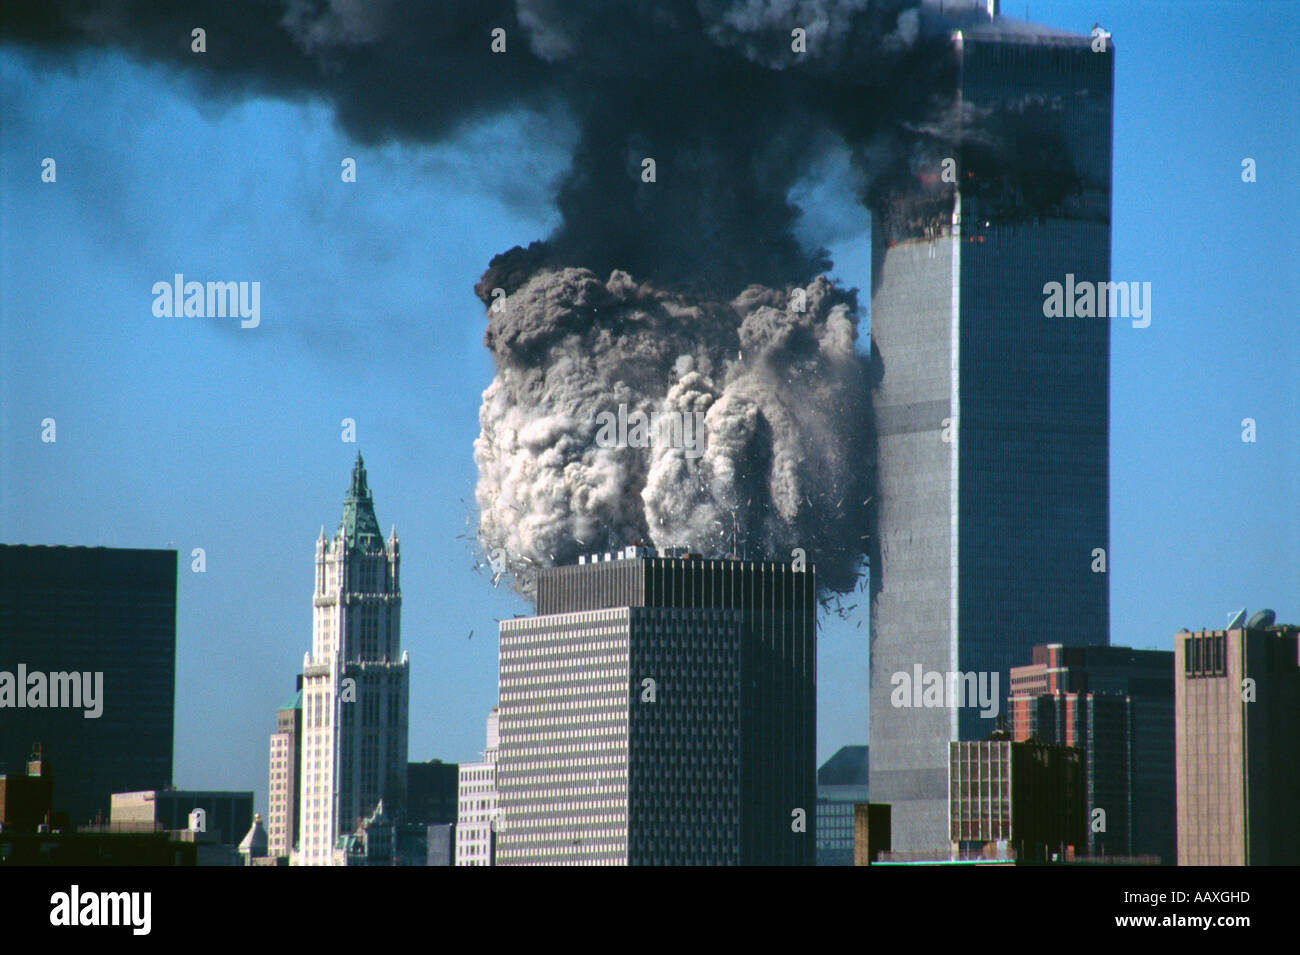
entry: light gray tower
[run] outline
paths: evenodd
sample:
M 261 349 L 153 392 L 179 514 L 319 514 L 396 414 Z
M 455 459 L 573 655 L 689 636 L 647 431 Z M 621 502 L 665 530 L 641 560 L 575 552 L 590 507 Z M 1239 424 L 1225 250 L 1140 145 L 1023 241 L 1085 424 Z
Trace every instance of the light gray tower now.
M 362 459 L 358 453 L 338 530 L 331 542 L 322 530 L 317 543 L 313 646 L 304 659 L 302 698 L 303 742 L 299 850 L 292 858 L 297 865 L 346 864 L 335 845 L 340 835 L 349 834 L 385 800 L 390 808 L 404 804 L 407 766 L 409 674 L 407 657 L 400 644 L 399 544 L 394 528 L 385 544 L 378 525 Z
M 1016 150 L 990 154 L 975 135 L 964 138 L 954 198 L 936 218 L 904 215 L 873 223 L 871 326 L 878 480 L 871 574 L 870 790 L 872 801 L 892 804 L 893 851 L 919 853 L 948 851 L 948 742 L 986 738 L 993 725 L 973 708 L 893 706 L 895 673 L 998 673 L 1001 712 L 1006 712 L 1009 667 L 1029 658 L 1033 645 L 1050 642 L 1071 646 L 1108 643 L 1108 486 L 1109 318 L 1045 318 L 1045 283 L 1109 280 L 1113 46 L 1094 52 L 1091 39 L 996 21 L 955 35 L 957 102 L 967 123 L 998 122 Z

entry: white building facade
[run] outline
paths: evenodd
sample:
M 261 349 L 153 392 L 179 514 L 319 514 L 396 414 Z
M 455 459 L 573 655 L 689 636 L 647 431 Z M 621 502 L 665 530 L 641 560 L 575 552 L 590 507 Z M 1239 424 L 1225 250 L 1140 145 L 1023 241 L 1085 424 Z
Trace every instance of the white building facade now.
M 304 657 L 302 696 L 303 750 L 298 849 L 293 856 L 293 865 L 346 865 L 340 842 L 385 799 L 390 806 L 405 804 L 409 685 L 408 659 L 400 643 L 400 556 L 395 527 L 385 543 L 378 526 L 362 457 L 358 454 L 338 531 L 330 541 L 323 530 L 317 542 L 312 650 Z
M 499 743 L 499 715 L 497 707 L 493 707 L 487 719 L 486 746 L 483 762 L 460 764 L 459 772 L 458 819 L 456 829 L 455 866 L 495 865 L 495 838 L 498 816 L 498 798 L 496 786 L 496 766 Z

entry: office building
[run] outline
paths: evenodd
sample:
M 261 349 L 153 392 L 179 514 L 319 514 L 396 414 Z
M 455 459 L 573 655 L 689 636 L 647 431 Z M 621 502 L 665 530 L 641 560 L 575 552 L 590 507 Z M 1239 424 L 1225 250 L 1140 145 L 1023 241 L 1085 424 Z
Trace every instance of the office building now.
M 328 540 L 323 527 L 317 542 L 312 650 L 304 657 L 302 696 L 303 744 L 298 850 L 292 857 L 297 865 L 332 865 L 344 861 L 335 854 L 336 843 L 372 817 L 382 800 L 399 807 L 404 803 L 407 775 L 409 674 L 407 654 L 401 649 L 400 618 L 401 603 L 399 542 L 394 527 L 385 543 L 380 530 L 362 457 L 358 453 L 337 532 Z
M 778 563 L 653 554 L 646 547 L 633 547 L 538 573 L 538 616 L 500 622 L 500 749 L 496 770 L 501 809 L 497 864 L 731 865 L 813 865 L 815 839 L 816 571 Z
M 39 742 L 34 748 L 22 774 L 0 775 L 0 830 L 18 833 L 34 833 L 60 827 L 66 821 L 54 813 L 53 779 L 49 764 L 43 760 Z
M 301 789 L 302 728 L 302 694 L 300 686 L 294 697 L 277 709 L 277 730 L 270 738 L 270 758 L 268 800 L 268 855 L 275 857 L 289 857 L 297 844 Z
M 458 817 L 459 783 L 459 766 L 454 763 L 445 763 L 435 758 L 426 762 L 408 762 L 407 802 L 403 817 L 406 821 L 428 825 L 454 824 Z
M 1035 740 L 1014 742 L 1004 733 L 996 733 L 984 741 L 953 741 L 950 745 L 950 850 L 953 858 L 984 856 L 1042 862 L 1071 860 L 1083 841 L 1084 823 L 1080 793 L 1081 763 L 1078 750 Z
M 1177 794 L 1178 865 L 1300 865 L 1300 662 L 1300 627 L 1276 624 L 1274 612 L 1265 609 L 1244 622 L 1244 611 L 1227 629 L 1179 633 L 1175 638 L 1175 683 Z
M 233 847 L 253 827 L 253 793 L 249 791 L 201 791 L 166 789 L 112 794 L 109 830 L 121 832 L 177 831 L 191 829 L 205 833 L 210 841 Z M 194 814 L 197 809 L 202 815 L 196 825 Z
M 1088 823 L 1084 852 L 1090 856 L 1153 856 L 1170 865 L 1175 858 L 1174 763 L 1174 661 L 1172 652 L 1107 646 L 1067 647 L 1057 644 L 1034 647 L 1032 664 L 1010 669 L 1012 738 L 1019 741 L 1034 737 L 1079 749 L 1083 765 L 1084 812 Z
M 76 826 L 107 815 L 113 792 L 164 787 L 172 782 L 176 629 L 177 552 L 166 550 L 0 545 L 0 774 L 21 775 L 34 742 L 40 741 L 45 756 L 59 771 L 56 807 Z
M 867 745 L 843 746 L 818 770 L 817 779 L 816 866 L 854 866 L 855 805 L 868 803 L 868 778 L 869 758 Z
M 499 802 L 496 773 L 500 739 L 499 734 L 499 708 L 494 706 L 488 715 L 486 727 L 486 743 L 482 761 L 460 764 L 458 771 L 458 811 L 455 829 L 455 866 L 476 866 L 495 865 L 499 811 Z
M 1000 19 L 953 35 L 953 93 L 969 118 L 1023 131 L 1060 171 L 1025 161 L 1018 151 L 982 156 L 983 135 L 965 135 L 952 195 L 911 205 L 904 198 L 872 212 L 871 336 L 877 491 L 871 504 L 870 733 L 872 800 L 891 804 L 895 851 L 940 851 L 948 844 L 946 791 L 949 742 L 982 738 L 988 730 L 974 707 L 892 707 L 892 677 L 920 665 L 925 672 L 999 674 L 1028 659 L 1032 646 L 1045 640 L 1071 646 L 1108 643 L 1108 575 L 1094 570 L 1108 550 L 1109 318 L 1045 318 L 1046 284 L 1109 281 L 1113 46 L 1093 53 L 1089 38 L 1026 27 L 1015 29 Z

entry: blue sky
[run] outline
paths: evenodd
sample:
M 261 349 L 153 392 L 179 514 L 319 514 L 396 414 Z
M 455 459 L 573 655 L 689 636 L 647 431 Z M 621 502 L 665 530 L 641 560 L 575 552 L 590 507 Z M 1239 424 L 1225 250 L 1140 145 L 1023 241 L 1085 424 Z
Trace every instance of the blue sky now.
M 310 642 L 313 546 L 321 524 L 334 531 L 357 446 L 365 455 L 382 528 L 396 523 L 403 547 L 403 639 L 412 660 L 410 758 L 474 759 L 483 746 L 483 719 L 496 698 L 495 620 L 531 607 L 474 572 L 471 540 L 478 402 L 493 373 L 473 285 L 494 253 L 544 236 L 557 221 L 549 200 L 574 131 L 526 116 L 503 115 L 441 145 L 363 148 L 346 140 L 323 105 L 265 100 L 206 104 L 176 74 L 96 53 L 57 73 L 9 47 L 0 53 L 0 540 L 13 543 L 177 548 L 180 552 L 175 783 L 192 788 L 253 789 L 265 808 L 268 736 Z M 1273 605 L 1283 620 L 1300 621 L 1299 230 L 1300 75 L 1294 61 L 1300 6 L 1288 3 L 1035 3 L 1032 20 L 1084 33 L 1099 20 L 1117 40 L 1112 277 L 1152 283 L 1151 327 L 1113 326 L 1110 559 L 1113 644 L 1166 648 L 1178 627 L 1222 626 L 1227 611 Z M 866 600 L 848 621 L 826 620 L 820 639 L 819 759 L 867 737 Z M 151 285 L 179 271 L 198 279 L 261 281 L 262 326 L 242 331 L 234 320 L 154 318 Z M 808 188 L 804 235 L 831 244 L 837 279 L 862 288 L 868 277 L 867 217 L 826 188 Z M 358 182 L 340 182 L 342 157 L 358 159 Z M 40 160 L 57 159 L 58 183 L 40 182 Z M 342 418 L 357 420 L 358 444 L 340 441 Z M 206 574 L 188 571 L 193 547 L 207 551 Z M 57 443 L 40 442 L 40 421 L 57 420 Z M 1258 182 L 1241 182 L 1242 158 L 1256 159 Z M 1257 421 L 1257 442 L 1240 440 L 1245 417 Z

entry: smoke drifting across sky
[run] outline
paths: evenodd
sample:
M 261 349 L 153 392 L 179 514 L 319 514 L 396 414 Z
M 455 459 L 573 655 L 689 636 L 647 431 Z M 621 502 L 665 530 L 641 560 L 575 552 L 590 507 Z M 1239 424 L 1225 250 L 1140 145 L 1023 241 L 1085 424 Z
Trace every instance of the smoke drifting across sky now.
M 527 592 L 534 567 L 634 541 L 721 551 L 734 531 L 750 555 L 788 559 L 792 547 L 805 547 L 824 588 L 850 590 L 865 546 L 866 500 L 870 494 L 870 422 L 864 359 L 857 352 L 855 298 L 815 277 L 831 267 L 827 252 L 798 242 L 791 193 L 831 148 L 847 148 L 857 192 L 866 207 L 884 211 L 899 196 L 927 189 L 942 203 L 946 187 L 920 184 L 970 131 L 970 118 L 954 115 L 951 29 L 984 18 L 973 4 L 954 13 L 916 0 L 490 0 L 203 0 L 182 4 L 136 0 L 19 0 L 5 14 L 3 40 L 41 49 L 57 60 L 82 47 L 110 48 L 178 70 L 211 100 L 268 95 L 330 102 L 343 129 L 360 143 L 442 141 L 482 117 L 520 109 L 564 112 L 579 130 L 572 160 L 554 198 L 562 219 L 552 236 L 496 257 L 476 289 L 486 305 L 502 289 L 502 311 L 489 310 L 486 338 L 499 372 L 485 394 L 475 455 L 479 465 L 480 541 L 489 552 L 503 551 L 514 584 Z M 704 411 L 709 447 L 698 460 L 672 448 L 603 448 L 596 445 L 597 414 L 624 404 L 644 411 Z M 988 169 L 1015 153 L 990 124 L 975 138 Z M 207 30 L 207 53 L 191 52 L 191 29 Z M 504 29 L 506 52 L 492 52 L 491 33 Z M 656 160 L 655 182 L 641 181 L 645 158 Z M 794 29 L 805 30 L 806 53 L 791 48 Z M 791 307 L 793 289 L 805 289 L 805 310 Z

